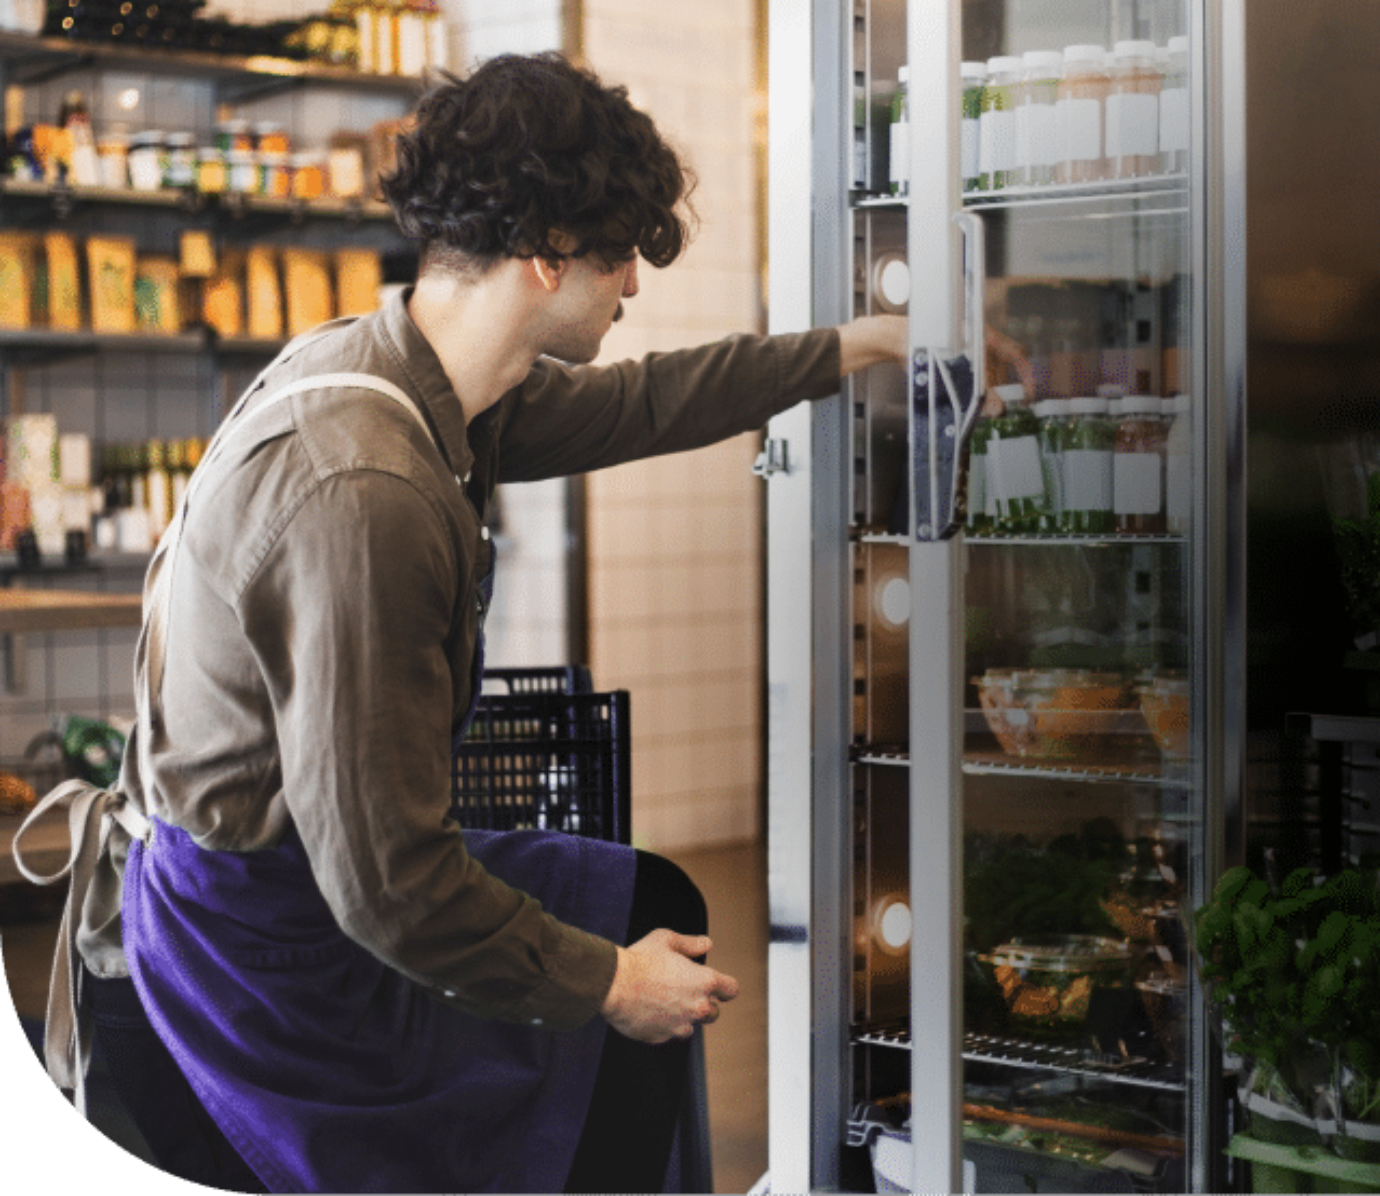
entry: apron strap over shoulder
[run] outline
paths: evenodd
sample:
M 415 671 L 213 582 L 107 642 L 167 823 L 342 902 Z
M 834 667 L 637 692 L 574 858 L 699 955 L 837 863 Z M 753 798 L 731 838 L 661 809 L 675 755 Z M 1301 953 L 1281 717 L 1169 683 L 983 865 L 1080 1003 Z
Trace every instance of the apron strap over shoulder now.
M 14 838 L 13 851 L 16 867 L 32 884 L 49 885 L 71 878 L 59 929 L 47 1007 L 44 1050 L 48 1073 L 61 1089 L 72 1089 L 79 1114 L 86 1116 L 85 1079 L 91 1052 L 90 1022 L 79 999 L 76 936 L 81 914 L 100 856 L 105 852 L 113 826 L 117 825 L 132 838 L 147 843 L 152 835 L 152 823 L 121 794 L 102 789 L 82 780 L 68 780 L 48 793 L 25 819 Z M 35 872 L 23 861 L 23 837 L 49 810 L 67 807 L 71 846 L 69 858 L 59 871 L 48 875 Z
M 34 884 L 49 885 L 71 878 L 62 916 L 49 991 L 44 1053 L 47 1071 L 61 1089 L 70 1089 L 80 1114 L 86 1114 L 85 1081 L 91 1054 L 91 1020 L 80 999 L 77 933 L 99 860 L 107 852 L 114 828 L 147 845 L 153 835 L 153 823 L 123 793 L 104 790 L 82 780 L 68 780 L 48 793 L 28 815 L 14 839 L 13 854 L 20 872 Z M 161 728 L 161 695 L 173 570 L 186 511 L 205 475 L 205 464 L 220 452 L 237 429 L 252 424 L 257 412 L 299 393 L 323 389 L 358 388 L 382 394 L 408 410 L 434 444 L 434 437 L 416 403 L 394 382 L 364 374 L 336 373 L 300 378 L 266 397 L 250 411 L 244 410 L 258 383 L 250 387 L 222 425 L 189 484 L 181 504 L 151 559 L 145 586 L 143 626 L 136 652 L 136 691 L 137 725 L 132 746 L 140 755 L 140 776 L 152 778 L 151 755 Z M 61 869 L 50 875 L 37 874 L 22 861 L 22 841 L 27 832 L 51 809 L 66 807 L 72 840 L 69 858 Z

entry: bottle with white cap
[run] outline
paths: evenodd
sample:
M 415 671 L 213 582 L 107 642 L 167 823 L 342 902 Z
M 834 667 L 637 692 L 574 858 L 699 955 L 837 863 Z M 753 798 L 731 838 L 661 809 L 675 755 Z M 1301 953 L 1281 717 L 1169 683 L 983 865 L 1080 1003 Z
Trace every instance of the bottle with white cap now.
M 1111 79 L 1105 67 L 1105 50 L 1098 45 L 1076 44 L 1065 48 L 1063 56 L 1064 68 L 1058 92 L 1057 119 L 1063 141 L 1057 178 L 1060 183 L 1085 183 L 1105 180 L 1109 175 L 1104 140 L 1105 103 L 1111 88 Z
M 1159 99 L 1159 134 L 1160 168 L 1165 173 L 1182 173 L 1188 170 L 1189 138 L 1188 53 L 1190 40 L 1183 36 L 1169 38 L 1165 49 L 1163 81 Z
M 980 161 L 980 123 L 983 87 L 987 76 L 987 68 L 985 62 L 962 62 L 961 67 L 962 96 L 961 101 L 961 169 L 962 189 L 965 193 L 975 191 L 979 188 Z
M 1114 45 L 1110 92 L 1106 101 L 1106 151 L 1113 178 L 1133 178 L 1156 174 L 1159 170 L 1159 97 L 1163 78 L 1156 64 L 1154 43 L 1148 41 L 1126 40 Z
M 1023 185 L 1046 185 L 1054 182 L 1059 153 L 1056 113 L 1062 58 L 1058 51 L 1029 51 L 1023 57 L 1023 80 L 1018 94 L 1016 127 L 1018 180 Z
M 1016 128 L 1016 99 L 1022 76 L 1022 60 L 1013 56 L 996 56 L 987 61 L 988 75 L 983 87 L 979 134 L 979 185 L 981 190 L 1002 190 L 1017 183 Z

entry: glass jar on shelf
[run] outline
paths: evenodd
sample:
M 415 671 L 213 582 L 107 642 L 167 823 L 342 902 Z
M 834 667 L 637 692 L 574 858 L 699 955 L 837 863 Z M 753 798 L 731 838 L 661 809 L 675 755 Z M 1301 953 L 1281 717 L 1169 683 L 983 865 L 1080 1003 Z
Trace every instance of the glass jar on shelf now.
M 1115 531 L 1127 534 L 1160 534 L 1165 531 L 1164 476 L 1166 437 L 1162 400 L 1158 396 L 1129 395 L 1113 401 L 1112 412 L 1116 422 L 1113 458 L 1113 502 Z
M 980 170 L 980 124 L 983 88 L 987 75 L 987 68 L 985 62 L 970 62 L 961 63 L 962 94 L 961 101 L 961 166 L 962 190 L 966 193 L 978 190 Z
M 1040 530 L 1054 532 L 1060 530 L 1065 503 L 1064 452 L 1070 400 L 1052 398 L 1036 401 L 1031 408 L 1039 425 L 1038 438 L 1045 495 L 1045 507 L 1040 523 Z
M 1129 40 L 1115 43 L 1110 90 L 1106 102 L 1106 150 L 1111 176 L 1118 178 L 1132 178 L 1148 176 L 1159 173 L 1159 97 L 1163 78 L 1156 64 L 1155 45 L 1151 41 Z
M 1016 134 L 1016 98 L 1022 79 L 1022 60 L 1014 56 L 996 56 L 987 61 L 987 77 L 983 86 L 979 127 L 979 189 L 987 191 L 1003 190 L 1017 183 Z
M 1057 117 L 1062 139 L 1061 153 L 1056 176 L 1059 183 L 1080 184 L 1106 180 L 1110 173 L 1104 139 L 1105 105 L 1111 90 L 1111 79 L 1105 65 L 1105 49 L 1099 45 L 1075 44 L 1065 48 L 1063 55 L 1064 68 L 1058 91 Z
M 1068 401 L 1068 416 L 1063 431 L 1063 449 L 1064 504 L 1060 526 L 1061 530 L 1074 534 L 1106 535 L 1114 530 L 1113 497 L 1113 454 L 1116 428 L 1108 413 L 1108 399 L 1094 397 L 1079 397 Z
M 967 496 L 966 527 L 968 531 L 981 534 L 992 531 L 994 509 L 993 500 L 988 487 L 988 443 L 992 434 L 993 422 L 990 417 L 979 416 L 969 441 L 969 458 L 967 480 Z
M 1021 185 L 1040 186 L 1055 182 L 1059 151 L 1056 114 L 1062 58 L 1058 51 L 1029 51 L 1022 58 L 1023 80 L 1018 94 L 1016 127 L 1018 180 Z
M 1165 49 L 1163 79 L 1159 100 L 1159 133 L 1160 171 L 1170 174 L 1185 173 L 1188 168 L 1189 136 L 1188 60 L 1189 42 L 1187 36 L 1170 37 Z
M 987 447 L 987 487 L 995 512 L 994 529 L 1005 534 L 1029 534 L 1039 531 L 1048 512 L 1038 439 L 1039 421 L 1025 400 L 1024 389 L 1019 383 L 994 388 L 1005 409 L 992 420 Z

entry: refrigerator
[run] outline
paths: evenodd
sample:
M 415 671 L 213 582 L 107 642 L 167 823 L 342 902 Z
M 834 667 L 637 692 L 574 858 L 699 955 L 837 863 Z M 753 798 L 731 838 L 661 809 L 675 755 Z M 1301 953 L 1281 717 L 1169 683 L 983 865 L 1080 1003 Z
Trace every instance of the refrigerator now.
M 855 374 L 835 397 L 774 419 L 755 470 L 766 479 L 768 522 L 769 1191 L 1209 1191 L 1250 1182 L 1224 1150 L 1236 1126 L 1231 1074 L 1191 961 L 1190 918 L 1226 865 L 1334 864 L 1373 844 L 1361 805 L 1330 787 L 1339 737 L 1374 767 L 1377 736 L 1328 529 L 1372 461 L 1380 377 L 1377 224 L 1365 210 L 1380 181 L 1363 145 L 1376 124 L 1377 15 L 1356 0 L 823 0 L 769 9 L 769 313 L 774 332 L 836 324 L 861 314 L 905 314 L 913 361 Z

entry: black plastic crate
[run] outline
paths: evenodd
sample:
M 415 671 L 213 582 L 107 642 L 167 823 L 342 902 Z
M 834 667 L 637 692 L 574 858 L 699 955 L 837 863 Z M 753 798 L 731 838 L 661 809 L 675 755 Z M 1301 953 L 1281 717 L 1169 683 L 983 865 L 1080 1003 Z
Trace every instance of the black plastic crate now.
M 589 669 L 582 665 L 525 668 L 489 668 L 484 671 L 484 692 L 501 692 L 511 694 L 537 692 L 592 693 L 593 685 Z
M 585 694 L 536 689 L 529 692 L 482 695 L 466 738 L 453 756 L 451 817 L 467 828 L 490 830 L 546 829 L 627 845 L 630 840 L 630 757 L 629 694 L 625 691 Z

